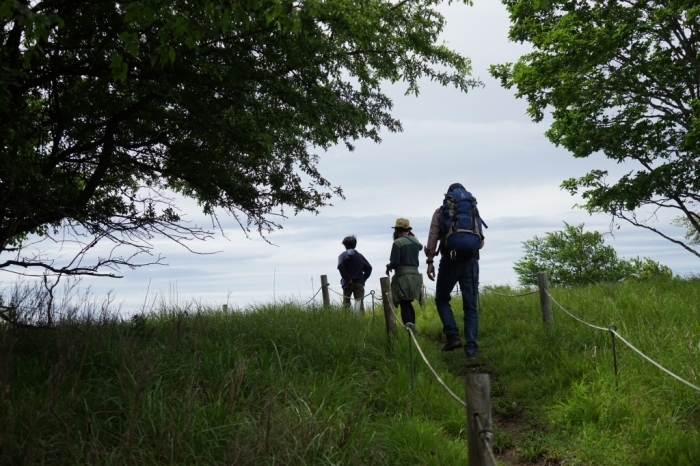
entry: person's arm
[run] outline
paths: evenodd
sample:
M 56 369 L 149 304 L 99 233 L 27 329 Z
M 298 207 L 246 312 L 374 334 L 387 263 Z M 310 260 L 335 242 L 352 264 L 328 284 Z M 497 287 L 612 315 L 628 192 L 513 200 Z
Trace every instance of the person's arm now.
M 438 208 L 434 213 L 431 221 L 428 239 L 427 243 L 424 249 L 427 258 L 426 261 L 427 266 L 426 275 L 431 281 L 435 280 L 434 258 L 437 253 L 437 244 L 439 239 L 440 227 L 440 212 L 441 208 Z
M 386 267 L 386 274 L 389 275 L 390 271 L 395 268 L 399 265 L 400 257 L 400 250 L 395 241 L 392 245 L 390 256 L 390 260 Z
M 431 220 L 428 238 L 427 242 L 424 249 L 427 259 L 428 263 L 433 260 L 437 253 L 436 251 L 439 238 L 440 230 L 440 208 L 437 208 L 434 213 Z
M 396 269 L 400 264 L 400 248 L 395 241 L 392 245 L 389 264 L 392 269 Z

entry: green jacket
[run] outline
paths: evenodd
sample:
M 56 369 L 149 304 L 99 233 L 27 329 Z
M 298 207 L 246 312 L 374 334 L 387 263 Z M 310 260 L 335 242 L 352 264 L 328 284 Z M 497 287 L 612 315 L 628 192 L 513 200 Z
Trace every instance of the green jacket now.
M 423 286 L 422 277 L 418 270 L 419 258 L 419 253 L 423 247 L 417 239 L 413 236 L 403 236 L 393 242 L 389 265 L 395 272 L 392 280 L 391 287 L 392 299 L 395 306 L 399 304 L 400 300 L 420 300 Z
M 391 293 L 394 306 L 398 306 L 400 300 L 421 300 L 422 289 L 423 285 L 422 276 L 419 272 L 417 267 L 406 266 L 395 269 L 395 273 L 391 283 Z

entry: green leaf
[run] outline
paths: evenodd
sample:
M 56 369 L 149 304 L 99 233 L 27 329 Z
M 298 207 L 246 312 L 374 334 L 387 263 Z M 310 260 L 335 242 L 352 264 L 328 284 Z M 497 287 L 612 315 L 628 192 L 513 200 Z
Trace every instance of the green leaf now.
M 113 80 L 123 82 L 126 80 L 128 69 L 128 65 L 124 61 L 122 55 L 115 52 L 112 56 L 110 67 L 112 74 Z

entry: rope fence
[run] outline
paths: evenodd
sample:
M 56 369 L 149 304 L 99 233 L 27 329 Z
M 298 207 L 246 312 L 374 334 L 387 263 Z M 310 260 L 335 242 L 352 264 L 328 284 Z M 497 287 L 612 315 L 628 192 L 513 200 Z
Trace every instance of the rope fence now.
M 305 302 L 306 303 L 301 304 L 301 306 L 305 306 L 309 304 L 314 301 L 317 295 L 322 291 L 323 287 L 319 287 L 319 288 L 316 292 L 312 297 L 312 298 Z
M 449 393 L 449 395 L 465 408 L 467 407 L 466 402 L 453 392 L 447 385 L 439 375 L 427 358 L 416 338 L 414 325 L 410 323 L 404 325 L 404 329 L 407 331 L 410 340 L 415 347 L 424 362 L 440 385 Z M 399 318 L 397 314 L 388 291 L 384 292 L 384 296 L 394 317 L 395 321 L 399 321 Z M 311 302 L 325 286 L 329 290 L 345 299 L 344 295 L 326 285 L 322 285 L 312 298 L 307 303 Z M 371 290 L 369 293 L 356 301 L 370 296 L 374 298 L 375 294 L 375 290 Z M 488 448 L 489 452 L 493 454 L 489 443 Z M 413 367 L 412 368 L 412 380 L 414 380 Z
M 481 288 L 483 294 L 491 294 L 506 297 L 522 297 L 532 295 L 540 292 L 537 290 L 520 294 L 503 294 L 495 291 L 488 288 Z M 425 289 L 433 292 L 434 295 L 437 292 L 435 288 L 424 286 Z M 460 291 L 457 286 L 450 294 L 459 294 Z
M 700 392 L 700 388 L 692 383 L 682 378 L 649 357 L 619 334 L 614 324 L 607 327 L 598 326 L 584 320 L 569 311 L 552 296 L 549 290 L 549 285 L 546 272 L 537 273 L 538 291 L 511 295 L 495 292 L 489 289 L 488 294 L 492 294 L 507 297 L 521 297 L 539 293 L 543 316 L 544 323 L 549 329 L 553 329 L 554 325 L 549 302 L 553 302 L 557 307 L 567 315 L 578 322 L 593 329 L 610 333 L 612 340 L 612 346 L 615 375 L 617 384 L 617 356 L 615 346 L 615 337 L 619 338 L 623 343 L 644 359 L 671 377 L 695 390 Z
M 539 293 L 539 291 L 537 290 L 530 292 L 519 294 L 505 294 L 493 291 L 494 290 L 485 289 L 486 294 L 491 294 L 504 297 L 522 297 L 531 295 Z
M 504 297 L 515 298 L 530 296 L 539 293 L 543 310 L 543 318 L 548 327 L 553 328 L 553 320 L 551 316 L 551 307 L 548 303 L 549 299 L 564 313 L 578 322 L 593 329 L 610 333 L 613 339 L 613 354 L 615 367 L 615 375 L 617 380 L 617 358 L 614 343 L 614 338 L 616 337 L 641 357 L 669 376 L 695 390 L 700 392 L 700 387 L 684 379 L 655 361 L 632 344 L 619 333 L 614 325 L 607 327 L 595 325 L 580 318 L 568 310 L 550 294 L 546 273 L 540 272 L 538 276 L 539 290 L 516 294 L 501 293 L 487 288 L 483 289 L 483 293 Z M 449 389 L 439 377 L 434 369 L 425 356 L 416 339 L 412 329 L 405 327 L 416 347 L 421 357 L 442 386 L 449 391 Z M 310 300 L 306 301 L 303 305 L 307 305 L 313 301 L 324 288 L 343 298 L 347 297 L 326 284 L 320 287 Z M 372 298 L 372 308 L 374 313 L 374 299 L 377 292 L 372 290 L 360 298 L 348 297 L 356 303 L 368 297 Z M 399 321 L 392 302 L 388 299 L 389 304 L 396 321 Z M 461 403 L 465 403 L 450 390 L 451 395 Z M 436 292 L 434 288 L 423 285 L 425 290 Z
M 491 460 L 494 465 L 498 463 L 497 462 L 492 447 L 493 434 L 491 429 L 485 429 L 483 426 L 480 415 L 478 413 L 474 413 L 474 418 L 478 428 L 477 435 L 483 443 L 485 449 L 489 455 Z
M 450 292 L 450 294 L 457 295 L 461 292 L 460 291 L 458 287 L 458 284 L 456 284 L 454 289 Z M 434 288 L 423 285 L 426 291 L 432 291 L 434 296 L 437 292 L 438 291 Z
M 565 313 L 577 321 L 594 329 L 608 332 L 617 337 L 626 345 L 641 357 L 662 371 L 676 380 L 700 392 L 700 387 L 697 386 L 677 375 L 649 357 L 623 337 L 617 332 L 615 326 L 611 325 L 607 328 L 594 325 L 579 318 L 566 309 L 547 292 L 547 294 L 552 301 Z
M 471 391 L 467 390 L 467 403 L 451 390 L 437 372 L 429 361 L 417 340 L 415 333 L 415 325 L 409 322 L 403 325 L 409 336 L 409 356 L 411 363 L 411 372 L 412 388 L 415 388 L 415 379 L 412 353 L 410 349 L 414 346 L 430 371 L 437 381 L 451 397 L 467 410 L 468 413 L 476 408 L 476 412 L 473 413 L 473 418 L 476 424 L 476 432 L 473 432 L 468 419 L 467 426 L 470 433 L 475 434 L 475 438 L 484 445 L 480 448 L 476 445 L 473 446 L 481 452 L 470 453 L 470 458 L 473 456 L 478 459 L 474 462 L 470 460 L 469 464 L 482 465 L 489 465 L 488 462 L 479 457 L 483 455 L 479 453 L 485 451 L 489 460 L 491 465 L 497 465 L 498 463 L 494 454 L 492 445 L 493 441 L 493 434 L 491 429 L 483 426 L 479 412 L 479 408 L 484 409 L 483 404 L 475 403 L 473 395 L 469 405 Z M 395 309 L 389 291 L 384 292 L 385 304 L 387 302 L 395 321 L 400 321 Z M 468 448 L 471 452 L 472 446 L 471 439 L 474 435 L 469 434 L 470 439 Z M 484 374 L 479 374 L 479 378 L 483 381 L 485 376 L 488 381 L 488 375 Z M 488 413 L 483 413 L 488 416 L 490 426 L 490 402 L 489 400 Z
M 372 297 L 372 309 L 374 313 L 375 297 L 378 292 L 375 290 L 371 290 L 366 294 L 360 298 L 356 298 L 353 296 L 346 296 L 332 288 L 327 284 L 327 275 L 322 275 L 321 278 L 322 284 L 316 291 L 310 299 L 300 304 L 302 306 L 306 306 L 314 302 L 319 293 L 325 291 L 323 294 L 323 305 L 326 306 L 330 305 L 330 299 L 327 295 L 329 290 L 330 291 L 344 299 L 347 298 L 356 303 L 363 301 L 365 298 Z
M 557 301 L 551 296 L 551 294 L 547 291 L 546 293 L 553 302 L 564 312 L 577 321 L 589 327 L 598 330 L 607 331 L 610 329 L 603 327 L 597 326 L 589 323 L 576 316 L 567 310 Z
M 483 456 L 481 464 L 497 464 L 493 449 L 493 435 L 490 425 L 490 401 L 488 401 L 488 411 L 474 411 L 475 396 L 469 393 L 475 387 L 467 382 L 467 402 L 451 390 L 437 372 L 426 356 L 417 339 L 414 324 L 410 323 L 403 325 L 409 337 L 409 352 L 412 387 L 415 387 L 415 375 L 412 351 L 414 347 L 429 370 L 441 387 L 457 402 L 468 411 L 469 448 L 477 448 Z M 648 356 L 621 335 L 614 324 L 607 327 L 592 324 L 571 312 L 552 296 L 549 290 L 549 284 L 546 272 L 538 272 L 537 277 L 538 290 L 513 294 L 500 292 L 489 288 L 482 288 L 480 293 L 509 298 L 519 298 L 539 294 L 544 324 L 550 331 L 555 327 L 550 302 L 575 321 L 595 330 L 608 332 L 611 336 L 616 386 L 618 382 L 617 357 L 615 342 L 616 337 L 639 356 L 675 380 L 699 392 L 700 387 L 682 378 Z M 396 322 L 401 322 L 393 304 L 388 278 L 381 278 L 382 291 L 378 293 L 373 290 L 358 299 L 350 298 L 357 302 L 371 296 L 373 311 L 375 295 L 379 294 L 383 299 L 388 336 L 396 335 Z M 331 288 L 327 283 L 326 276 L 322 276 L 322 285 L 307 304 L 313 301 L 320 292 L 324 290 L 324 304 L 329 303 L 328 290 L 346 299 L 345 295 Z M 436 293 L 436 289 L 423 285 L 423 295 L 429 290 Z M 485 374 L 470 374 L 475 375 L 489 377 Z M 467 381 L 471 375 L 466 375 Z
M 355 298 L 351 296 L 347 296 L 349 298 L 355 301 L 356 302 L 363 300 L 365 298 L 375 295 L 375 290 L 371 290 L 370 292 L 360 298 Z M 344 294 L 340 293 L 332 288 L 328 287 L 328 289 L 337 295 L 342 297 L 345 298 L 346 296 Z
M 416 337 L 415 339 L 414 326 L 410 323 L 404 325 L 405 330 L 408 332 L 411 342 L 412 341 L 421 357 L 442 387 L 459 403 L 466 408 L 466 403 L 449 388 L 435 370 L 428 360 L 419 344 L 418 343 Z M 385 293 L 389 303 L 392 312 L 396 321 L 399 321 L 399 317 L 396 313 L 394 306 L 388 293 Z

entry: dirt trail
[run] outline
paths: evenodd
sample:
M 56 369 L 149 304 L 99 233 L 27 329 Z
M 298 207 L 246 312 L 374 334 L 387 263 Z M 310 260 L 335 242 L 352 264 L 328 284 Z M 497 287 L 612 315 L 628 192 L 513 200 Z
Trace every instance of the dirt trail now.
M 499 466 L 556 466 L 560 464 L 559 462 L 546 459 L 542 459 L 535 461 L 523 460 L 519 458 L 517 447 L 533 428 L 520 416 L 510 417 L 507 418 L 496 413 L 492 413 L 492 424 L 508 434 L 513 443 L 505 450 L 495 454 Z M 477 362 L 465 364 L 463 368 L 458 375 L 463 379 L 466 374 L 471 373 L 488 373 L 493 380 L 497 375 L 489 367 L 487 360 L 482 360 Z M 492 396 L 492 405 L 496 397 Z

